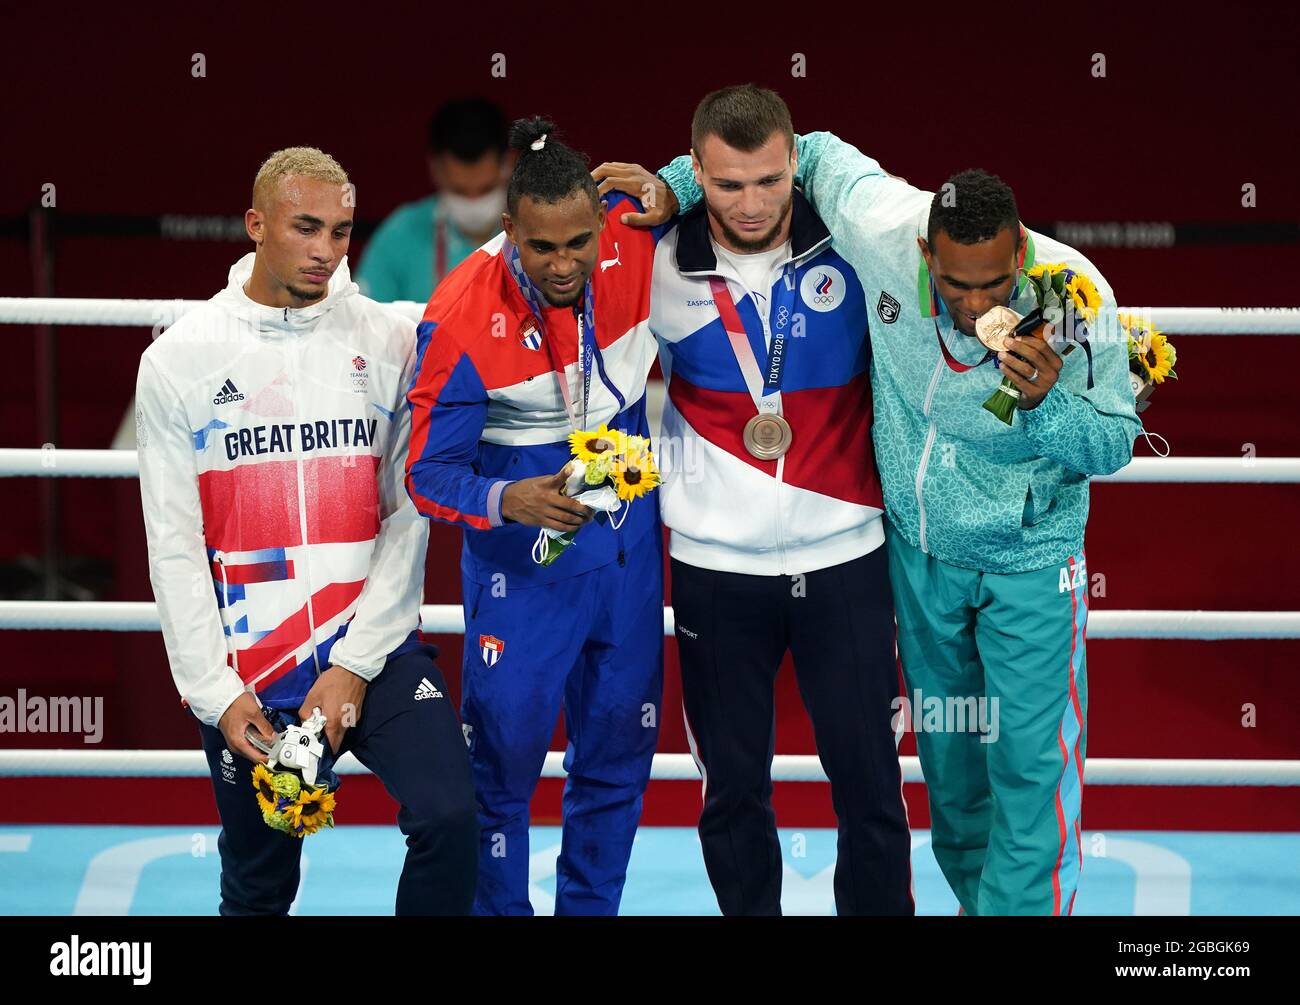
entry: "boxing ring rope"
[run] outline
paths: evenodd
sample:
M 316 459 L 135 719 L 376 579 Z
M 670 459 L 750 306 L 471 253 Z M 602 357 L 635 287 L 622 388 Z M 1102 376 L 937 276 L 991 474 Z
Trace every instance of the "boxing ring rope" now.
M 186 313 L 208 302 L 201 300 L 187 300 L 0 297 L 0 324 L 28 324 L 95 325 L 137 327 L 168 327 Z M 1186 335 L 1277 335 L 1300 334 L 1300 307 L 1203 308 L 1175 307 L 1123 307 L 1121 311 L 1139 315 L 1166 333 Z M 423 315 L 425 304 L 398 300 L 387 306 L 406 317 L 418 321 Z
M 1300 612 L 1278 611 L 1132 610 L 1102 610 L 1089 612 L 1088 633 L 1090 639 L 1178 639 L 1207 641 L 1252 639 L 1287 640 L 1300 638 Z M 133 632 L 156 632 L 161 629 L 155 602 L 0 601 L 0 630 L 71 630 Z M 464 634 L 464 622 L 461 604 L 432 604 L 421 606 L 421 630 L 427 634 Z M 664 607 L 664 635 L 672 635 L 675 630 L 672 607 Z
M 1092 612 L 1088 632 L 1093 639 L 1300 639 L 1300 611 L 1115 610 Z M 1300 787 L 1300 760 L 1093 758 L 1085 764 L 1085 782 L 1096 785 Z M 0 777 L 206 777 L 210 770 L 201 750 L 120 750 L 36 749 L 0 751 Z M 0 324 L 53 324 L 151 327 L 159 332 L 207 301 L 0 297 Z M 1300 483 L 1300 458 L 1235 457 L 1139 458 L 1114 474 L 1093 479 L 1105 483 Z M 154 602 L 98 602 L 0 601 L 0 630 L 71 630 L 160 631 Z M 1184 335 L 1300 335 L 1300 308 L 1171 308 L 1121 308 L 1144 318 L 1168 333 Z M 41 449 L 0 449 L 0 477 L 138 477 L 136 452 L 129 450 L 66 450 L 48 446 Z M 776 755 L 771 771 L 774 782 L 828 782 L 817 755 Z M 421 609 L 421 629 L 428 634 L 464 634 L 461 605 L 424 605 Z M 652 779 L 700 781 L 696 765 L 688 754 L 655 754 Z M 564 778 L 563 751 L 547 753 L 542 777 Z M 924 781 L 917 757 L 901 757 L 903 779 L 908 782 Z M 418 321 L 425 307 L 418 302 L 397 302 L 388 306 L 405 317 Z M 335 766 L 340 774 L 365 774 L 368 770 L 349 753 Z M 664 608 L 664 633 L 673 634 L 673 609 Z
M 1249 760 L 1092 758 L 1085 763 L 1085 783 L 1096 785 L 1191 786 L 1204 787 L 1300 787 L 1300 760 Z M 49 749 L 0 751 L 0 777 L 208 777 L 211 771 L 201 750 L 112 750 Z M 771 769 L 774 782 L 828 782 L 817 755 L 776 755 Z M 700 781 L 700 775 L 690 754 L 655 754 L 650 778 L 657 780 Z M 542 773 L 543 778 L 564 778 L 563 751 L 552 751 L 547 754 Z M 341 776 L 370 773 L 352 754 L 345 754 L 335 767 Z M 900 757 L 904 782 L 924 781 L 917 757 Z
M 1300 483 L 1300 458 L 1241 456 L 1237 457 L 1166 457 L 1136 458 L 1121 470 L 1111 475 L 1093 477 L 1093 482 L 1156 483 L 1180 482 L 1189 483 L 1237 482 L 1242 483 Z M 132 450 L 90 449 L 62 449 L 51 446 L 43 448 L 0 448 L 0 477 L 104 477 L 125 478 L 138 476 L 137 454 Z

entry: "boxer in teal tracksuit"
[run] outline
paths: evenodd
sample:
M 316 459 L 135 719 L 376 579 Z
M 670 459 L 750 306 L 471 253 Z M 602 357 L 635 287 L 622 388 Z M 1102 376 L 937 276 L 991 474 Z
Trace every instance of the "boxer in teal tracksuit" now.
M 950 220 L 935 235 L 928 228 L 933 196 L 885 173 L 877 162 L 827 132 L 799 137 L 797 180 L 832 232 L 837 251 L 858 271 L 872 306 L 874 444 L 883 484 L 902 662 L 911 698 L 921 691 L 923 706 L 911 710 L 930 799 L 933 849 L 965 912 L 972 914 L 1066 914 L 1072 910 L 1082 860 L 1080 821 L 1087 701 L 1085 645 L 1089 587 L 1083 545 L 1090 475 L 1111 473 L 1127 464 L 1140 428 L 1128 379 L 1126 342 L 1116 335 L 1114 294 L 1093 265 L 1072 248 L 1015 225 L 1014 198 L 995 178 L 969 184 L 981 200 L 1000 186 L 1010 203 L 1012 225 L 993 234 L 962 233 L 963 197 L 935 218 Z M 1017 347 L 1024 359 L 1000 358 L 1002 372 L 978 364 L 986 352 L 972 335 L 974 318 L 999 302 L 1025 315 L 1036 306 L 1022 274 L 1036 263 L 1061 262 L 1091 278 L 1103 301 L 1092 333 L 1092 387 L 1084 351 L 1062 357 L 1042 343 Z M 928 720 L 923 711 L 930 699 L 983 699 L 997 726 L 986 733 Z M 1010 426 L 981 407 L 1003 374 L 1015 373 L 1022 396 Z M 684 212 L 699 199 L 690 160 L 683 156 L 660 172 Z

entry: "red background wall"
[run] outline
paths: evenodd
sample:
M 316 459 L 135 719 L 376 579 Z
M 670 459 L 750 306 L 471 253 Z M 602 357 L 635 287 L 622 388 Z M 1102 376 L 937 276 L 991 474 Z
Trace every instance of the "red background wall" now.
M 8 55 L 0 66 L 5 156 L 0 159 L 0 217 L 24 213 L 53 182 L 60 213 L 240 214 L 260 159 L 277 147 L 308 142 L 333 152 L 358 184 L 359 217 L 372 220 L 424 192 L 423 125 L 438 101 L 469 92 L 496 97 L 512 116 L 546 111 L 590 157 L 658 164 L 687 147 L 690 110 L 707 89 L 748 79 L 779 89 L 802 130 L 832 128 L 926 189 L 963 167 L 984 166 L 1010 181 L 1030 225 L 1066 220 L 1244 224 L 1298 221 L 1295 100 L 1300 83 L 1296 20 L 1284 3 L 1237 11 L 1216 24 L 1144 11 L 1043 4 L 939 12 L 923 6 L 831 5 L 777 11 L 670 8 L 496 5 L 389 14 L 374 6 L 245 11 L 231 5 L 147 17 L 119 9 L 0 13 Z M 1095 608 L 1300 609 L 1296 486 L 1138 485 L 1095 487 L 1088 540 L 1089 572 L 1107 577 Z M 1090 647 L 1091 756 L 1299 757 L 1297 642 L 1093 641 Z M 1180 381 L 1161 390 L 1145 420 L 1182 455 L 1300 456 L 1300 430 L 1292 385 L 1300 354 L 1296 338 L 1180 338 Z M 0 692 L 104 695 L 107 747 L 194 746 L 193 728 L 177 707 L 158 634 L 0 632 Z M 1085 248 L 1128 305 L 1296 305 L 1300 245 L 1225 242 L 1156 249 Z M 57 296 L 206 298 L 219 288 L 243 244 L 69 236 L 56 244 Z M 128 402 L 147 331 L 128 328 L 58 329 L 59 447 L 107 448 Z M 1087 827 L 1300 828 L 1296 790 L 1159 790 L 1091 787 L 1084 809 Z M 65 555 L 113 563 L 108 599 L 150 599 L 134 481 L 61 481 Z M 75 803 L 58 786 L 0 779 L 0 820 L 143 819 L 129 782 L 83 787 Z M 0 396 L 0 446 L 40 446 L 35 412 L 33 331 L 6 326 L 6 392 Z M 34 552 L 41 532 L 35 480 L 0 480 L 0 564 Z M 427 601 L 458 603 L 458 531 L 435 525 L 429 555 Z M 777 787 L 782 823 L 830 823 L 828 789 L 797 784 Z M 779 751 L 812 752 L 813 741 L 787 666 L 780 681 Z M 647 820 L 690 822 L 699 802 L 695 784 L 657 782 L 647 800 Z M 32 295 L 32 272 L 24 241 L 0 238 L 0 295 Z M 670 640 L 661 750 L 685 751 L 675 657 Z M 348 782 L 353 819 L 387 818 L 386 799 L 370 779 Z M 438 638 L 449 683 L 458 697 L 460 638 Z M 0 746 L 60 745 L 66 738 L 0 735 Z M 539 789 L 538 818 L 557 815 L 556 784 Z M 913 822 L 925 824 L 923 793 L 909 785 Z M 492 53 L 506 54 L 506 78 L 491 77 Z M 1241 726 L 1244 702 L 1259 706 L 1255 728 Z M 206 55 L 207 77 L 190 76 L 192 54 Z M 790 76 L 793 53 L 806 55 L 807 77 Z M 1256 185 L 1257 207 L 1241 206 L 1242 184 Z M 1093 53 L 1106 56 L 1106 77 L 1092 77 Z M 198 779 L 194 806 L 208 807 Z

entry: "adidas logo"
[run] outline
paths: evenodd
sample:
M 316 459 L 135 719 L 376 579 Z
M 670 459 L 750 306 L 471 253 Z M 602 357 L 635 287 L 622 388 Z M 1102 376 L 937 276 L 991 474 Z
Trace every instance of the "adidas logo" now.
M 423 677 L 414 695 L 415 701 L 433 698 L 440 698 L 444 697 L 443 693 L 426 678 Z
M 232 380 L 227 379 L 213 400 L 213 405 L 220 405 L 234 402 L 244 400 L 244 395 L 238 391 Z

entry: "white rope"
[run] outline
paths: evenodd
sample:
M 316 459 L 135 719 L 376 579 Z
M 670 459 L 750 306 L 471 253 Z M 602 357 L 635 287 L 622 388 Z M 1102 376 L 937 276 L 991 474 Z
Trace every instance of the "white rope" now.
M 1300 458 L 1286 458 L 1243 456 L 1239 457 L 1150 457 L 1136 458 L 1123 468 L 1111 475 L 1097 476 L 1092 480 L 1099 483 L 1300 483 Z
M 1152 323 L 1163 332 L 1180 335 L 1277 335 L 1300 334 L 1300 307 L 1225 307 L 1203 308 L 1169 307 L 1120 307 L 1120 312 L 1136 315 Z
M 1182 639 L 1207 640 L 1258 639 L 1300 639 L 1300 611 L 1114 610 L 1102 610 L 1089 613 L 1087 632 L 1091 639 Z M 154 602 L 0 601 L 0 630 L 63 630 L 159 632 L 160 622 Z M 453 604 L 422 605 L 420 626 L 426 634 L 464 634 L 463 607 Z M 674 627 L 672 607 L 664 607 L 664 634 L 673 635 Z
M 38 298 L 0 297 L 0 324 L 41 324 L 140 327 L 168 327 L 185 314 L 209 302 L 204 300 L 95 299 L 87 298 Z M 419 321 L 426 304 L 400 300 L 388 306 L 411 320 Z
M 1180 639 L 1213 641 L 1243 639 L 1300 639 L 1300 612 L 1173 610 L 1102 610 L 1088 612 L 1087 634 L 1090 639 Z
M 1137 457 L 1121 470 L 1111 475 L 1094 477 L 1094 481 L 1101 483 L 1300 483 L 1300 457 L 1244 457 Z M 135 450 L 60 449 L 49 446 L 42 448 L 0 448 L 0 477 L 138 477 L 137 456 Z
M 1100 785 L 1131 785 L 1219 787 L 1241 786 L 1300 787 L 1300 760 L 1092 758 L 1085 763 L 1085 783 Z M 211 773 L 204 755 L 200 750 L 119 750 L 29 749 L 0 751 L 0 777 L 203 777 Z M 772 780 L 790 782 L 824 782 L 828 780 L 817 755 L 778 755 L 773 759 Z M 699 780 L 700 775 L 690 754 L 655 754 L 651 774 L 652 780 Z M 547 753 L 541 777 L 564 778 L 563 752 L 553 750 Z M 370 773 L 352 754 L 345 754 L 335 767 L 340 775 L 353 775 Z M 905 782 L 924 781 L 917 757 L 900 757 Z
M 51 324 L 165 327 L 207 301 L 171 300 L 0 297 L 0 324 Z M 1173 334 L 1235 335 L 1300 334 L 1300 307 L 1203 308 L 1181 307 L 1124 307 L 1119 310 L 1151 320 L 1160 330 Z M 425 308 L 423 303 L 399 301 L 388 305 L 411 320 L 419 320 Z
M 133 450 L 61 449 L 51 446 L 36 449 L 24 448 L 0 448 L 0 477 L 99 477 L 138 478 L 137 452 Z

